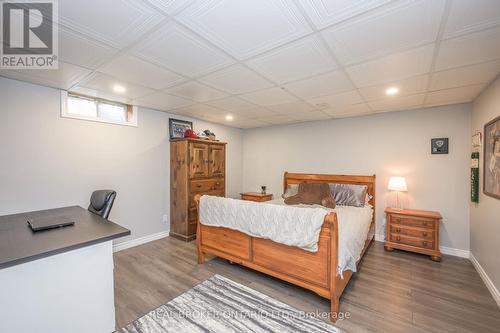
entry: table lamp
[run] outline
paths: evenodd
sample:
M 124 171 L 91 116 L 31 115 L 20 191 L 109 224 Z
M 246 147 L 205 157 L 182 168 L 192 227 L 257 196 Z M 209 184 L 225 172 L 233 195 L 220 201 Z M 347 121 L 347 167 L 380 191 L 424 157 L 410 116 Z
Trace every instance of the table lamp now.
M 406 179 L 403 177 L 391 177 L 388 184 L 388 190 L 395 191 L 396 191 L 397 201 L 397 209 L 401 209 L 399 201 L 399 192 L 407 192 L 407 188 Z

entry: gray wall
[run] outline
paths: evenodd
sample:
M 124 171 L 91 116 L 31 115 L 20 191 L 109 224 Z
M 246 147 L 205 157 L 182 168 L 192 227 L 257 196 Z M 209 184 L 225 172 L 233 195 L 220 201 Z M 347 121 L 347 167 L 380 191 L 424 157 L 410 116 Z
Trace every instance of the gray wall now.
M 483 171 L 484 165 L 483 160 L 484 154 L 481 150 L 480 155 L 480 192 L 478 204 L 471 204 L 470 217 L 471 252 L 486 272 L 498 290 L 500 287 L 500 261 L 498 257 L 500 252 L 500 244 L 499 240 L 500 230 L 500 200 L 484 195 L 483 190 Z M 472 120 L 472 134 L 480 130 L 483 134 L 485 124 L 500 115 L 500 76 L 477 98 L 473 105 Z
M 132 230 L 132 235 L 124 241 L 168 230 L 169 225 L 162 222 L 163 215 L 169 213 L 169 158 L 168 113 L 139 108 L 139 127 L 131 127 L 64 118 L 60 118 L 60 94 L 58 90 L 8 79 L 0 78 L 0 215 L 71 205 L 87 206 L 92 189 L 111 188 L 119 192 L 110 219 Z M 227 194 L 237 197 L 241 187 L 242 171 L 241 155 L 242 135 L 241 130 L 194 120 L 195 130 L 210 128 L 217 134 L 219 139 L 227 141 Z
M 282 180 L 284 170 L 291 172 L 377 175 L 377 233 L 383 234 L 384 208 L 395 199 L 386 190 L 389 177 L 395 175 L 406 176 L 409 191 L 404 198 L 405 205 L 413 208 L 440 211 L 444 218 L 441 235 L 441 246 L 465 250 L 469 250 L 469 202 L 470 104 L 451 106 L 374 115 L 361 117 L 246 130 L 243 139 L 243 187 L 245 191 L 258 190 L 261 185 L 267 185 L 270 192 L 278 196 L 282 194 Z M 434 137 L 450 137 L 450 155 L 430 155 L 430 139 Z

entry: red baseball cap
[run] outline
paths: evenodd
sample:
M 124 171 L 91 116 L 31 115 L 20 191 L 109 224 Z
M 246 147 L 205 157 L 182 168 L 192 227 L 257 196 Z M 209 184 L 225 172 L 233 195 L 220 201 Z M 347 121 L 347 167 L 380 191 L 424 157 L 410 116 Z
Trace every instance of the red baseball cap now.
M 195 138 L 195 139 L 199 138 L 197 134 L 191 129 L 187 129 L 184 134 L 184 137 L 187 138 Z

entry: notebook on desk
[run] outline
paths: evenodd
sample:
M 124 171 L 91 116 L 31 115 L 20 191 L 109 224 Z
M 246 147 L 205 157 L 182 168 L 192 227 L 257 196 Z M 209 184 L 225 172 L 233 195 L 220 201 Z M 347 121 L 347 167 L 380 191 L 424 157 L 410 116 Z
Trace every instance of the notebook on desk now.
M 44 218 L 28 219 L 27 222 L 31 229 L 35 232 L 52 229 L 65 227 L 74 225 L 75 222 L 71 219 L 67 217 L 62 216 L 60 217 L 50 217 Z

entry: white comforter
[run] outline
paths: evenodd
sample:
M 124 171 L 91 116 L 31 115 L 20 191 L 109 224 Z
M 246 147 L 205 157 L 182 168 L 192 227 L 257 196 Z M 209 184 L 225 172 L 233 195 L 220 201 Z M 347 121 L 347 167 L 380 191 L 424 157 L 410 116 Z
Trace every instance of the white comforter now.
M 296 246 L 308 251 L 316 252 L 318 248 L 317 243 L 318 243 L 320 231 L 327 211 L 321 208 L 305 208 L 277 205 L 210 196 L 202 196 L 200 202 L 200 223 L 212 226 L 225 227 L 239 231 L 255 237 L 270 239 L 276 242 L 291 246 Z
M 202 196 L 200 203 L 200 223 L 212 226 L 225 227 L 243 232 L 251 236 L 268 239 L 286 245 L 298 247 L 311 252 L 316 252 L 319 235 L 325 216 L 328 212 L 333 211 L 337 214 L 339 229 L 339 242 L 338 271 L 341 275 L 345 270 L 356 271 L 356 263 L 360 257 L 370 225 L 373 213 L 372 207 L 368 205 L 363 207 L 338 206 L 333 210 L 320 206 L 301 205 L 293 206 L 285 205 L 282 198 L 263 203 L 208 196 Z

